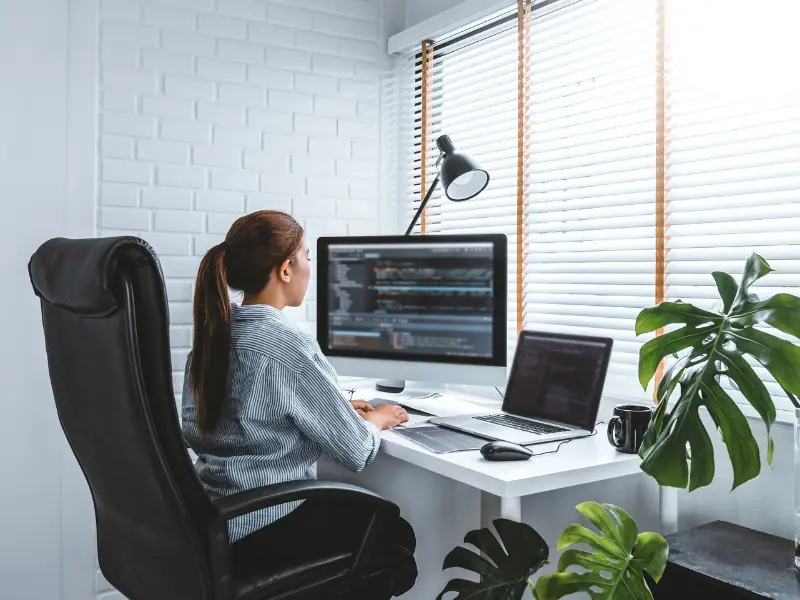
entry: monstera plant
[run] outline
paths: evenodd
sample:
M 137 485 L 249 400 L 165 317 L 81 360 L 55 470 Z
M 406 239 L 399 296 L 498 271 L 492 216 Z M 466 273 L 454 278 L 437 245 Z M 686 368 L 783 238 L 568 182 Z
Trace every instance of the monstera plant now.
M 716 272 L 712 275 L 721 298 L 721 310 L 711 312 L 677 300 L 643 310 L 636 320 L 636 335 L 658 331 L 662 333 L 644 344 L 640 352 L 639 379 L 645 390 L 664 360 L 672 362 L 655 390 L 658 404 L 640 449 L 641 469 L 663 486 L 693 489 L 711 484 L 715 471 L 712 441 L 702 421 L 700 409 L 704 406 L 726 446 L 733 469 L 733 489 L 760 474 L 761 462 L 759 447 L 740 408 L 725 388 L 738 390 L 765 423 L 767 432 L 767 461 L 771 464 L 775 448 L 769 431 L 777 414 L 770 393 L 752 365 L 764 366 L 795 406 L 800 408 L 800 347 L 765 330 L 767 326 L 800 339 L 800 298 L 782 293 L 762 301 L 749 287 L 773 270 L 764 259 L 754 253 L 747 261 L 739 284 L 728 273 Z M 436 600 L 441 600 L 449 591 L 457 594 L 447 600 L 519 600 L 528 588 L 538 600 L 555 600 L 581 591 L 595 600 L 650 600 L 652 595 L 643 573 L 658 582 L 665 568 L 668 550 L 666 540 L 656 533 L 639 533 L 635 521 L 618 506 L 585 502 L 576 507 L 598 530 L 600 535 L 579 524 L 568 525 L 559 538 L 556 549 L 563 550 L 556 572 L 532 581 L 531 576 L 548 561 L 549 547 L 530 526 L 501 519 L 494 522 L 500 541 L 487 529 L 472 531 L 463 540 L 483 552 L 483 556 L 459 546 L 447 555 L 443 568 L 460 567 L 481 576 L 480 581 L 451 580 Z M 570 547 L 577 544 L 589 547 L 591 551 Z
M 800 299 L 790 294 L 778 294 L 762 302 L 749 288 L 752 284 L 772 271 L 767 262 L 755 253 L 747 261 L 739 285 L 728 273 L 714 272 L 713 276 L 722 301 L 722 309 L 712 313 L 683 302 L 666 302 L 641 312 L 636 321 L 636 335 L 678 324 L 682 325 L 645 343 L 640 352 L 639 380 L 646 388 L 663 359 L 674 356 L 674 360 L 657 387 L 658 404 L 641 447 L 642 470 L 663 486 L 693 489 L 711 484 L 715 472 L 714 455 L 710 437 L 701 419 L 700 408 L 705 407 L 725 443 L 733 468 L 733 489 L 759 475 L 761 466 L 759 447 L 742 412 L 721 383 L 726 381 L 739 391 L 761 417 L 767 428 L 767 460 L 771 465 L 774 449 L 770 429 L 775 420 L 776 410 L 769 392 L 750 363 L 755 361 L 767 370 L 797 407 L 800 394 L 800 347 L 764 330 L 760 325 L 768 325 L 791 336 L 800 337 Z M 677 399 L 670 409 L 673 395 Z
M 570 525 L 562 533 L 557 543 L 558 550 L 577 544 L 586 544 L 592 551 L 571 548 L 563 552 L 558 562 L 558 572 L 540 577 L 534 585 L 531 576 L 548 562 L 549 548 L 540 535 L 528 525 L 503 519 L 493 521 L 499 540 L 487 528 L 471 531 L 465 536 L 464 542 L 476 547 L 484 556 L 460 546 L 451 551 L 445 559 L 444 568 L 459 567 L 481 575 L 480 581 L 452 579 L 436 599 L 440 600 L 449 592 L 456 592 L 451 600 L 519 600 L 528 587 L 538 600 L 555 600 L 579 592 L 586 592 L 593 598 L 616 600 L 651 599 L 652 595 L 644 577 L 645 571 L 657 582 L 665 569 L 668 548 L 664 538 L 654 533 L 639 533 L 637 525 L 627 512 L 614 505 L 585 502 L 577 506 L 578 511 L 599 530 L 599 534 L 579 524 Z M 578 567 L 582 571 L 568 571 L 568 567 Z
M 558 551 L 576 544 L 583 544 L 591 548 L 593 552 L 572 548 L 564 551 L 559 558 L 557 573 L 540 577 L 535 586 L 535 595 L 538 600 L 556 600 L 573 593 L 584 592 L 594 599 L 623 600 L 652 599 L 652 594 L 644 577 L 645 571 L 658 583 L 663 573 L 667 562 L 668 546 L 666 540 L 656 533 L 639 533 L 637 525 L 627 512 L 614 505 L 585 502 L 577 506 L 577 510 L 599 530 L 600 535 L 579 524 L 572 524 L 563 531 L 557 542 Z M 580 567 L 583 571 L 568 571 L 568 567 Z
M 526 524 L 504 519 L 495 519 L 493 524 L 497 533 L 497 537 L 487 528 L 469 531 L 463 541 L 477 548 L 484 556 L 461 546 L 454 548 L 445 557 L 443 569 L 459 567 L 482 576 L 479 582 L 456 578 L 450 581 L 435 600 L 440 600 L 450 592 L 455 592 L 454 600 L 519 600 L 527 588 L 534 589 L 530 577 L 548 562 L 549 548 L 547 544 L 535 530 Z

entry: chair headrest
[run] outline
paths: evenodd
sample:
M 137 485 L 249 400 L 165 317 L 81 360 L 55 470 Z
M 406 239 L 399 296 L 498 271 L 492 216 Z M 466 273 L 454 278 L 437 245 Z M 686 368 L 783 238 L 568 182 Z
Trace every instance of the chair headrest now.
M 131 250 L 140 258 L 151 257 L 156 269 L 158 264 L 152 248 L 144 241 L 135 237 L 115 237 L 110 238 L 75 239 L 55 238 L 43 243 L 32 257 L 28 266 L 30 279 L 36 295 L 51 304 L 68 311 L 89 316 L 103 316 L 112 312 L 119 306 L 115 288 L 117 270 Z

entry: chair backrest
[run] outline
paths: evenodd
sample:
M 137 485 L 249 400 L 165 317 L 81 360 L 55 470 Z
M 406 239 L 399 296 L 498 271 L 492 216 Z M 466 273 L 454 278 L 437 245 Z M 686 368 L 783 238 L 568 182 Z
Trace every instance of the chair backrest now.
M 136 237 L 94 239 L 53 239 L 40 246 L 28 265 L 32 284 L 41 304 L 50 377 L 61 426 L 91 488 L 96 514 L 99 565 L 107 580 L 130 599 L 197 600 L 227 597 L 227 536 L 215 510 L 197 478 L 181 437 L 171 377 L 167 303 L 160 265 L 150 246 Z

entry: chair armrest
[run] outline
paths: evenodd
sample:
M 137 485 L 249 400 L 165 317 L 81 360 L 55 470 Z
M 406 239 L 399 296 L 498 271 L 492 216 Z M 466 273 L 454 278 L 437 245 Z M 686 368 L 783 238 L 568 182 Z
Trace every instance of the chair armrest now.
M 312 498 L 329 499 L 341 499 L 357 508 L 368 510 L 383 517 L 399 514 L 399 508 L 393 503 L 373 492 L 357 486 L 339 482 L 312 480 L 301 480 L 275 484 L 252 489 L 219 498 L 213 502 L 223 519 L 228 520 L 259 510 L 293 501 Z

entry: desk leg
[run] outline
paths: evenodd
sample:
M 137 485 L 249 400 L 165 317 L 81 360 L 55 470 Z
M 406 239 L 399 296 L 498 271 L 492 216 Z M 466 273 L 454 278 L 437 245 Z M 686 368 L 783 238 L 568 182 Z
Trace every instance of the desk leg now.
M 518 522 L 522 522 L 522 514 L 521 497 L 501 497 L 500 516 L 503 518 Z
M 678 531 L 678 489 L 669 487 L 659 487 L 659 514 L 662 534 L 666 535 L 674 533 Z

